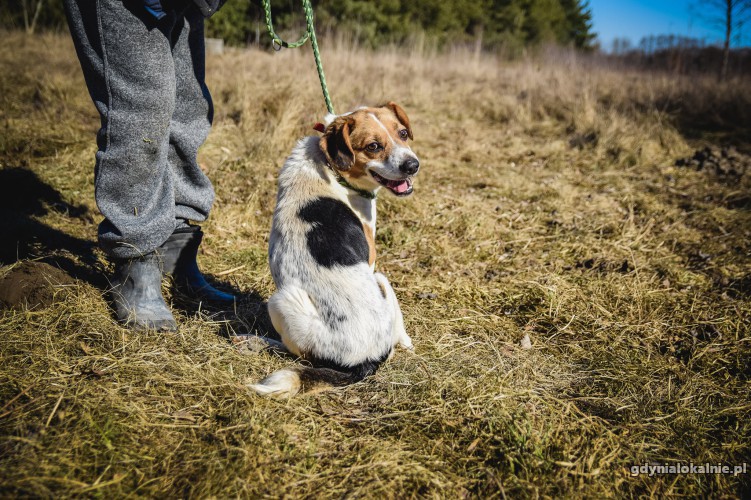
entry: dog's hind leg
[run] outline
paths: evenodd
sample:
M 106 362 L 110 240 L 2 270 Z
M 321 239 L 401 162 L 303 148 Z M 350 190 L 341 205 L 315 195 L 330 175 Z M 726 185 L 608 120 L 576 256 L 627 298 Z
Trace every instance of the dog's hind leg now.
M 307 293 L 302 289 L 292 284 L 279 289 L 268 301 L 268 310 L 273 326 L 280 335 L 284 345 L 291 353 L 304 357 L 321 338 L 325 338 L 328 330 Z M 250 385 L 250 388 L 259 394 L 275 397 L 290 397 L 304 388 L 306 376 L 316 369 L 305 367 L 293 367 L 276 371 L 259 382 Z
M 269 299 L 268 308 L 273 325 L 282 338 L 285 347 L 292 353 L 305 358 L 309 355 L 316 356 L 315 347 L 328 343 L 331 348 L 332 332 L 319 314 L 317 308 L 305 291 L 295 286 L 284 286 Z M 294 366 L 277 370 L 258 382 L 249 384 L 249 388 L 260 395 L 277 398 L 290 397 L 300 392 L 307 392 L 333 387 L 340 387 L 355 383 L 374 373 L 383 360 L 376 361 L 368 360 L 350 366 L 346 365 L 334 369 L 325 367 L 305 366 Z M 382 330 L 382 334 L 389 334 Z
M 407 333 L 404 325 L 403 316 L 397 299 L 395 293 L 388 280 L 382 273 L 374 273 L 375 278 L 389 308 L 392 321 L 392 325 L 393 345 L 400 345 L 408 349 L 413 349 L 413 345 L 411 339 Z
M 268 301 L 268 310 L 273 326 L 280 335 L 283 343 L 290 352 L 299 356 L 306 354 L 315 344 L 317 339 L 326 329 L 315 306 L 305 290 L 293 285 L 288 285 L 277 291 Z

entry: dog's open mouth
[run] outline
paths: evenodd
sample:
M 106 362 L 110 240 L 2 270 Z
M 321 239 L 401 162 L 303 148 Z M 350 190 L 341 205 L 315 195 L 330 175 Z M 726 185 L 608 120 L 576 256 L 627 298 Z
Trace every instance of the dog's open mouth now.
M 375 180 L 382 185 L 398 196 L 406 196 L 412 193 L 413 189 L 412 181 L 410 178 L 398 180 L 391 180 L 384 177 L 371 170 L 370 173 Z

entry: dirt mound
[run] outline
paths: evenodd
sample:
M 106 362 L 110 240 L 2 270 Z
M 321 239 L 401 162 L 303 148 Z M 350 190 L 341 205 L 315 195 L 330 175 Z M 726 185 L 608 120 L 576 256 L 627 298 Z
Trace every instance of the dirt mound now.
M 42 262 L 25 261 L 15 265 L 0 279 L 0 309 L 20 307 L 26 306 L 30 308 L 43 307 L 49 305 L 54 301 L 56 293 L 62 286 L 75 284 L 75 280 L 69 276 L 64 271 Z
M 726 177 L 739 177 L 745 174 L 751 161 L 749 157 L 740 153 L 734 147 L 726 147 L 720 148 L 707 147 L 695 151 L 692 156 L 679 159 L 675 162 L 675 166 L 695 168 L 698 171 L 705 170 L 715 175 Z

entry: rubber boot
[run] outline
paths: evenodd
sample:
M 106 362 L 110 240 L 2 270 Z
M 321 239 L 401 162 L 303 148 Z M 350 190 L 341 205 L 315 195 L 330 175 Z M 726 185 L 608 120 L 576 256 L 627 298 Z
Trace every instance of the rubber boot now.
M 203 237 L 203 233 L 198 225 L 176 230 L 158 250 L 163 260 L 164 273 L 173 276 L 175 286 L 179 292 L 195 300 L 213 303 L 217 305 L 224 306 L 233 304 L 236 299 L 233 295 L 220 291 L 209 284 L 200 271 L 197 264 L 197 253 Z
M 134 330 L 176 331 L 177 327 L 175 320 L 161 293 L 162 274 L 159 256 L 155 253 L 151 253 L 139 258 L 119 261 L 115 261 L 115 273 L 113 281 L 112 295 L 116 314 L 118 320 Z

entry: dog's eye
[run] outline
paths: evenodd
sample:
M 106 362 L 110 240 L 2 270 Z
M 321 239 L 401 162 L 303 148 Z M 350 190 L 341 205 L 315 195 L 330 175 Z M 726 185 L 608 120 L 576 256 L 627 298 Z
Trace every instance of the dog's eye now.
M 408 138 L 408 134 L 409 136 L 407 129 L 403 129 L 399 131 L 399 136 L 401 139 L 406 141 Z
M 376 152 L 382 149 L 382 146 L 377 142 L 372 142 L 366 146 L 366 150 L 372 152 Z

